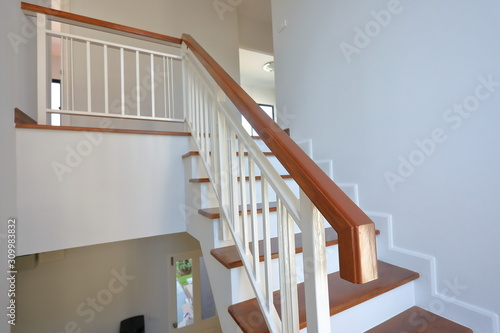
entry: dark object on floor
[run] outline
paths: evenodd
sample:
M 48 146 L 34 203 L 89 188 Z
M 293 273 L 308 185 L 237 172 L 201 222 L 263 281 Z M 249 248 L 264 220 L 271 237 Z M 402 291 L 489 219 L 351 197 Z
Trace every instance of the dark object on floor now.
M 120 326 L 120 333 L 144 333 L 145 331 L 144 319 L 144 315 L 140 315 L 138 316 L 132 317 L 121 321 Z

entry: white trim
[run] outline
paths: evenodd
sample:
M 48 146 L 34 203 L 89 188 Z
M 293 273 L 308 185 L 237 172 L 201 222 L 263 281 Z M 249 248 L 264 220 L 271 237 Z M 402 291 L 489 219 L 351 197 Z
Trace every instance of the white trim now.
M 315 160 L 316 164 L 333 180 L 333 161 L 331 160 Z M 325 167 L 320 166 L 325 163 Z
M 428 262 L 430 277 L 431 296 L 469 311 L 474 312 L 478 315 L 488 317 L 491 321 L 492 333 L 500 333 L 500 320 L 499 315 L 493 312 L 463 301 L 461 301 L 455 298 L 449 297 L 438 291 L 438 268 L 437 259 L 433 256 L 400 247 L 394 245 L 393 224 L 393 219 L 391 214 L 371 211 L 364 211 L 370 217 L 377 217 L 386 221 L 387 225 L 386 232 L 387 232 L 388 250 L 403 255 L 421 259 Z M 359 207 L 359 194 L 358 185 L 355 183 L 336 183 L 340 187 L 352 187 L 354 191 L 355 202 Z M 297 144 L 306 144 L 306 149 L 310 150 L 312 158 L 313 147 L 311 139 L 301 141 Z M 330 160 L 322 160 L 315 163 L 326 163 L 330 162 L 332 177 L 333 175 L 333 162 Z M 384 238 L 383 234 L 380 238 Z
M 369 211 L 365 211 L 366 214 L 371 217 L 377 217 L 385 221 L 387 225 L 386 229 L 387 235 L 388 250 L 402 255 L 414 257 L 428 262 L 430 277 L 431 297 L 438 298 L 446 302 L 488 318 L 491 322 L 492 333 L 500 333 L 500 323 L 498 314 L 463 301 L 459 300 L 455 298 L 449 297 L 438 291 L 438 276 L 437 259 L 433 256 L 425 254 L 415 251 L 399 247 L 394 245 L 393 222 L 392 214 Z M 423 304 L 419 305 L 423 307 L 427 307 Z M 408 262 L 406 259 L 405 261 L 408 266 Z
M 313 148 L 312 139 L 305 139 L 307 140 L 297 141 L 296 143 L 312 160 L 313 158 Z

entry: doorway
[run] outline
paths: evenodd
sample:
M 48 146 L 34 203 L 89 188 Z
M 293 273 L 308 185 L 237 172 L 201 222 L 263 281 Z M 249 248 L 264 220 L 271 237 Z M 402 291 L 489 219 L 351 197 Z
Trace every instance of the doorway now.
M 217 332 L 221 332 L 219 323 L 215 307 L 215 303 L 201 251 L 194 251 L 172 255 L 170 259 L 170 270 L 169 274 L 170 288 L 170 303 L 169 317 L 172 318 L 172 325 L 171 332 L 182 333 Z

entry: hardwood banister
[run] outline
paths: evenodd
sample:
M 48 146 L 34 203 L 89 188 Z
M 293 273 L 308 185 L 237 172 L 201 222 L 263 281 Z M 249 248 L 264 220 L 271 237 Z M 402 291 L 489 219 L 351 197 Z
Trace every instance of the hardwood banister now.
M 337 232 L 339 239 L 339 254 L 341 277 L 353 283 L 365 283 L 377 278 L 377 261 L 375 237 L 375 225 L 369 218 L 323 171 L 258 105 L 230 76 L 200 45 L 193 37 L 187 34 L 183 34 L 182 39 L 188 47 L 232 102 L 252 126 L 309 198 Z
M 21 8 L 25 14 L 33 16 L 37 13 L 46 14 L 50 20 L 74 25 L 87 28 L 123 35 L 129 37 L 136 38 L 178 47 L 183 43 L 181 39 L 157 33 L 139 29 L 127 26 L 80 15 L 58 10 L 23 2 L 21 2 Z

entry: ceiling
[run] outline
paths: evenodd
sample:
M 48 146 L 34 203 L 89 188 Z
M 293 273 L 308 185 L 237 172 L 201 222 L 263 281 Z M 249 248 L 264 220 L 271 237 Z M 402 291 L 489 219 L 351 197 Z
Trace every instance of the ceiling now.
M 243 0 L 238 7 L 238 13 L 251 19 L 263 22 L 272 23 L 271 4 L 271 0 Z
M 240 79 L 242 85 L 257 86 L 268 88 L 275 88 L 274 73 L 270 73 L 263 70 L 264 63 L 275 60 L 273 56 L 267 54 L 241 49 L 240 50 Z M 272 22 L 271 0 L 249 0 L 247 1 L 243 1 L 238 7 L 238 14 L 240 15 L 256 21 L 270 23 Z
M 274 57 L 273 56 L 257 52 L 241 49 L 239 50 L 240 56 L 240 80 L 242 85 L 254 86 L 258 86 L 268 88 L 275 88 L 274 72 L 267 72 L 263 70 L 264 64 L 270 61 L 273 61 Z

